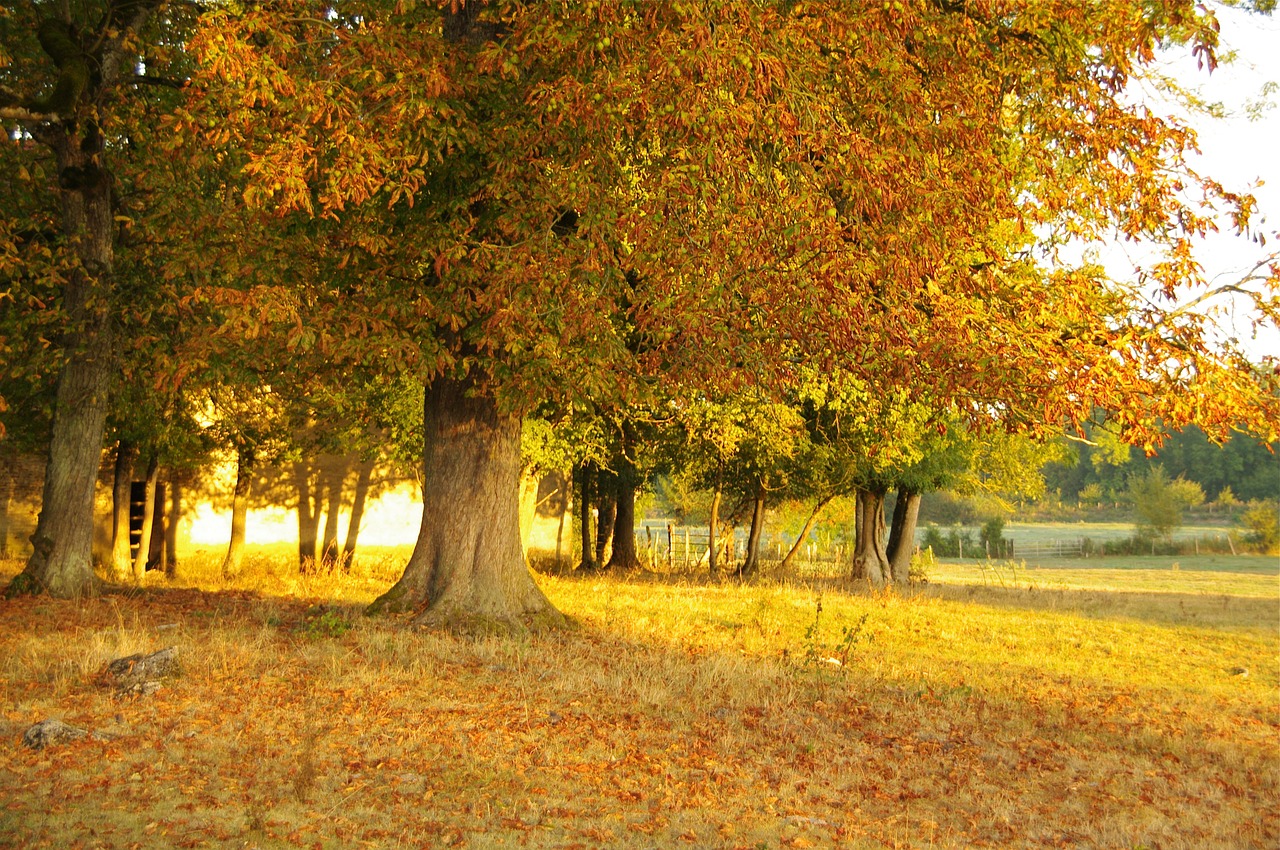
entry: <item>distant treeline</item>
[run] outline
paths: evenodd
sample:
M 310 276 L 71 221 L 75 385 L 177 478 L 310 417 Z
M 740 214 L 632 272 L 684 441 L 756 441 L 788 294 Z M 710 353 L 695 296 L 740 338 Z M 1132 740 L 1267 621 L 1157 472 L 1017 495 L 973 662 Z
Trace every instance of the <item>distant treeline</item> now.
M 1230 498 L 1241 502 L 1280 498 L 1280 442 L 1267 445 L 1247 436 L 1237 435 L 1220 446 L 1212 443 L 1199 427 L 1191 426 L 1170 436 L 1153 457 L 1147 457 L 1140 451 L 1116 444 L 1104 433 L 1097 435 L 1096 445 L 1076 444 L 1074 462 L 1050 462 L 1043 469 L 1048 492 L 1057 491 L 1064 502 L 1110 500 L 1125 491 L 1132 476 L 1145 474 L 1153 465 L 1160 464 L 1170 480 L 1181 477 L 1200 484 L 1208 501 L 1219 501 L 1225 488 L 1230 488 Z

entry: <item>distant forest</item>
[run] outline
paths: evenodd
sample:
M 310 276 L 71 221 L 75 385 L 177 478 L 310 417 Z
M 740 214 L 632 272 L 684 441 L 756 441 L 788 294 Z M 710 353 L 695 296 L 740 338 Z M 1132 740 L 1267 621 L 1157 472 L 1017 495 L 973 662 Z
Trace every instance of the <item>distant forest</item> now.
M 1200 484 L 1209 502 L 1219 501 L 1224 489 L 1229 487 L 1231 497 L 1242 502 L 1280 498 L 1280 443 L 1264 444 L 1246 435 L 1237 435 L 1220 446 L 1210 441 L 1199 427 L 1190 426 L 1173 435 L 1150 457 L 1115 440 L 1105 431 L 1092 435 L 1095 445 L 1074 444 L 1074 460 L 1047 463 L 1043 471 L 1048 492 L 1057 491 L 1064 502 L 1112 501 L 1126 490 L 1130 476 L 1146 473 L 1153 465 L 1161 465 L 1169 479 L 1183 478 Z

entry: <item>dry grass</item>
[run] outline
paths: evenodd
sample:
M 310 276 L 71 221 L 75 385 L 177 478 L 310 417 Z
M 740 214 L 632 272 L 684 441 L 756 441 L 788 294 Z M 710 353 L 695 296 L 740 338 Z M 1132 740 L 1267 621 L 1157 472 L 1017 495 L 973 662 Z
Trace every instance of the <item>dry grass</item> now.
M 1271 595 L 1205 593 L 1195 585 L 1157 592 L 937 583 L 907 595 L 882 595 L 814 585 L 732 586 L 543 577 L 546 592 L 581 625 L 574 631 L 533 637 L 471 640 L 406 630 L 396 621 L 363 619 L 358 607 L 385 586 L 385 576 L 297 580 L 285 567 L 259 563 L 232 585 L 196 575 L 195 586 L 73 603 L 36 598 L 0 603 L 0 692 L 7 743 L 0 752 L 0 844 L 18 847 L 708 847 L 923 847 L 1272 848 L 1280 842 L 1278 611 L 1274 576 L 1254 576 Z M 94 682 L 97 671 L 111 657 L 178 645 L 185 672 L 151 698 L 117 698 Z M 47 716 L 108 734 L 36 752 L 19 744 L 22 730 Z

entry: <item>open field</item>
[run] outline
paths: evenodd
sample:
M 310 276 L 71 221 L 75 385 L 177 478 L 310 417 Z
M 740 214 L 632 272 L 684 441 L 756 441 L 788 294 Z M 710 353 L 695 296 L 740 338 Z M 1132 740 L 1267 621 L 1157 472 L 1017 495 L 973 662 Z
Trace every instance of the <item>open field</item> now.
M 898 596 L 812 583 L 748 587 L 603 578 L 542 577 L 541 584 L 579 628 L 555 634 L 475 639 L 405 630 L 399 622 L 360 617 L 359 606 L 386 585 L 382 578 L 292 579 L 288 567 L 261 562 L 238 584 L 149 589 L 77 603 L 28 598 L 0 603 L 0 685 L 5 743 L 0 758 L 0 845 L 18 847 L 408 847 L 657 848 L 898 847 L 1272 848 L 1280 842 L 1279 591 L 1272 570 L 1020 570 L 1004 585 L 970 565 L 938 565 L 929 584 Z M 98 682 L 99 670 L 113 657 L 178 646 L 184 672 L 151 697 L 116 697 Z M 20 744 L 23 730 L 49 716 L 102 734 L 36 751 Z M 20 566 L 0 564 L 5 581 Z

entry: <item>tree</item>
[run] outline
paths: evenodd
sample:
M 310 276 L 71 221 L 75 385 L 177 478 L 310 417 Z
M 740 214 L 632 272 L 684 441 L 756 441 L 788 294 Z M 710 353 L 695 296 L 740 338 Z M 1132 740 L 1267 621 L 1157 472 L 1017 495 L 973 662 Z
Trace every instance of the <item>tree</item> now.
M 1189 4 L 1076 6 L 994 15 L 981 8 L 920 0 L 886 9 L 830 4 L 721 2 L 704 8 L 675 2 L 393 4 L 370 1 L 334 4 L 319 18 L 303 2 L 220 8 L 189 43 L 212 73 L 175 129 L 198 142 L 197 162 L 226 157 L 243 166 L 217 194 L 279 217 L 272 234 L 309 251 L 311 272 L 235 297 L 243 313 L 292 313 L 279 330 L 301 347 L 420 376 L 425 385 L 424 524 L 415 554 L 381 608 L 425 611 L 422 622 L 555 620 L 519 557 L 516 495 L 520 417 L 546 400 L 636 401 L 654 376 L 670 373 L 716 397 L 750 382 L 777 391 L 804 361 L 846 369 L 878 396 L 922 387 L 960 418 L 1034 432 L 1078 424 L 1099 406 L 1114 411 L 1128 439 L 1155 444 L 1162 427 L 1197 418 L 1217 428 L 1238 420 L 1274 432 L 1274 380 L 1209 347 L 1195 312 L 1150 306 L 1091 267 L 1048 266 L 1060 238 L 1154 237 L 1169 249 L 1169 261 L 1153 270 L 1168 294 L 1196 275 L 1185 259 L 1186 241 L 1211 226 L 1207 217 L 1183 203 L 1189 135 L 1127 101 L 1125 85 L 1163 38 L 1183 40 L 1212 58 L 1213 16 Z M 1198 182 L 1210 195 L 1234 202 L 1243 224 L 1251 203 Z M 351 331 L 339 347 L 324 332 L 338 325 Z
M 1132 475 L 1129 482 L 1129 497 L 1135 510 L 1138 535 L 1143 538 L 1168 538 L 1182 523 L 1184 509 L 1203 503 L 1205 496 L 1199 485 L 1182 479 L 1169 480 L 1162 465 L 1156 464 L 1145 473 Z
M 56 196 L 57 210 L 47 231 L 26 237 L 5 227 L 6 248 L 22 241 L 41 240 L 44 251 L 42 266 L 57 284 L 61 363 L 52 418 L 43 498 L 30 560 L 7 592 L 44 591 L 60 596 L 77 596 L 92 592 L 97 584 L 91 566 L 92 502 L 109 402 L 109 389 L 118 349 L 116 330 L 116 257 L 119 205 L 128 172 L 119 168 L 135 155 L 126 150 L 144 137 L 148 111 L 137 103 L 149 99 L 155 108 L 172 99 L 166 75 L 176 58 L 162 34 L 183 27 L 191 13 L 179 8 L 159 22 L 154 14 L 162 0 L 105 0 L 78 4 L 36 2 L 9 9 L 3 22 L 7 63 L 0 70 L 0 119 L 18 130 L 9 137 L 45 175 L 45 180 L 28 183 L 38 205 Z

